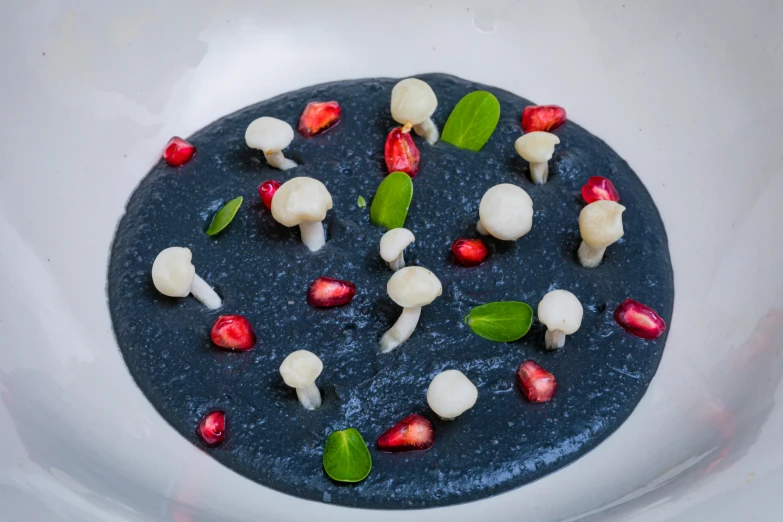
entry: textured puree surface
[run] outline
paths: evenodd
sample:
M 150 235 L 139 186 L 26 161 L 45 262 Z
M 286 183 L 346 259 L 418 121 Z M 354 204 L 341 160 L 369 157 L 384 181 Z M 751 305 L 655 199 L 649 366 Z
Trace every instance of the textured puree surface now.
M 288 93 L 225 117 L 188 138 L 198 148 L 195 157 L 183 167 L 155 166 L 131 197 L 113 243 L 108 276 L 109 304 L 118 343 L 133 378 L 162 416 L 190 442 L 199 445 L 194 429 L 203 414 L 219 408 L 227 413 L 228 437 L 222 445 L 207 451 L 221 463 L 266 486 L 303 498 L 366 508 L 419 508 L 471 501 L 518 487 L 567 465 L 604 440 L 631 414 L 657 370 L 667 336 L 648 342 L 632 336 L 615 324 L 612 313 L 627 296 L 648 304 L 670 323 L 673 303 L 673 277 L 664 227 L 650 195 L 628 165 L 604 142 L 570 121 L 553 132 L 562 139 L 550 164 L 550 181 L 541 187 L 531 184 L 527 164 L 513 150 L 523 108 L 531 102 L 504 91 L 444 75 L 421 75 L 437 93 L 439 104 L 433 118 L 441 130 L 451 109 L 466 93 L 482 88 L 498 96 L 502 113 L 495 133 L 479 153 L 414 138 L 421 151 L 421 164 L 406 225 L 417 237 L 406 253 L 407 264 L 429 267 L 443 282 L 443 295 L 423 309 L 419 325 L 409 341 L 390 354 L 378 354 L 378 340 L 402 312 L 385 293 L 391 272 L 377 251 L 384 230 L 369 223 L 369 209 L 355 205 L 360 194 L 369 202 L 386 172 L 382 153 L 387 132 L 395 125 L 388 108 L 393 79 L 369 79 L 325 84 Z M 523 339 L 505 345 L 478 337 L 462 321 L 473 306 L 500 300 L 526 301 L 535 309 L 545 293 L 559 287 L 573 292 L 585 306 L 582 326 L 557 353 L 543 350 L 545 328 L 536 321 Z M 474 237 L 479 201 L 486 190 L 499 182 L 521 185 L 535 202 L 532 231 L 514 244 L 485 239 L 491 255 L 481 267 L 463 268 L 452 259 L 449 246 L 458 237 Z M 266 179 L 282 180 L 308 175 L 324 182 L 335 202 L 325 221 L 329 243 L 313 254 L 300 241 L 298 229 L 279 226 L 259 201 L 256 187 Z M 261 152 L 245 146 L 244 133 L 249 122 L 263 115 L 280 118 L 295 126 L 307 102 L 335 99 L 343 106 L 342 122 L 324 134 L 306 140 L 298 134 L 285 154 L 302 165 L 285 173 L 267 166 Z M 609 248 L 601 266 L 587 270 L 577 263 L 582 185 L 594 174 L 613 180 L 625 206 L 625 237 Z M 211 312 L 191 297 L 172 300 L 155 292 L 149 270 L 159 250 L 176 245 L 191 248 L 196 271 L 225 299 L 222 310 Z M 330 432 L 354 426 L 369 444 L 374 466 L 366 481 L 345 486 L 331 481 L 322 470 L 322 450 Z M 477 405 L 453 422 L 441 422 L 426 406 L 426 390 L 431 378 L 444 369 L 459 369 L 478 386 Z M 277 371 L 288 352 L 308 348 L 323 360 L 324 370 L 317 382 L 325 397 L 322 409 L 306 412 Z M 422 413 L 435 424 L 435 445 L 425 453 L 385 454 L 375 448 L 376 437 L 411 413 Z M 246 315 L 258 335 L 258 345 L 250 352 L 232 353 L 213 347 L 208 333 L 219 314 Z M 522 397 L 514 377 L 520 362 L 532 358 L 556 376 L 559 389 L 549 404 L 531 404 Z M 308 286 L 320 275 L 353 281 L 358 293 L 348 306 L 318 310 L 307 305 Z M 237 195 L 246 199 L 232 223 L 215 238 L 204 233 L 216 211 Z

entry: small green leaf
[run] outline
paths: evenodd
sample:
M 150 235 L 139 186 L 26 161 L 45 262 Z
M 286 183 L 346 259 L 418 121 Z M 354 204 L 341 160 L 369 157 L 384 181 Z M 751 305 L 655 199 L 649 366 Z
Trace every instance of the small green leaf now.
M 370 220 L 375 225 L 391 229 L 403 227 L 413 195 L 413 187 L 411 179 L 408 175 L 402 172 L 393 172 L 386 177 L 380 185 L 372 201 L 370 212 Z
M 344 430 L 331 433 L 326 442 L 323 457 L 323 465 L 327 475 L 337 482 L 360 482 L 368 476 L 372 467 L 372 460 L 367 446 L 360 433 L 355 428 L 349 428 Z
M 365 208 L 367 204 L 365 199 L 363 196 L 359 195 L 357 199 L 357 206 L 360 208 Z
M 500 115 L 500 104 L 496 97 L 487 91 L 475 91 L 462 98 L 454 108 L 444 127 L 441 139 L 446 142 L 460 148 L 475 151 L 479 151 L 491 136 L 497 125 Z
M 464 320 L 471 328 L 475 334 L 490 340 L 501 342 L 511 342 L 519 339 L 527 333 L 532 323 L 533 311 L 529 305 L 523 302 L 512 301 L 496 302 L 481 305 L 473 308 Z
M 223 230 L 233 219 L 243 201 L 243 197 L 240 196 L 231 200 L 222 207 L 215 215 L 209 227 L 206 232 L 207 235 L 214 236 Z

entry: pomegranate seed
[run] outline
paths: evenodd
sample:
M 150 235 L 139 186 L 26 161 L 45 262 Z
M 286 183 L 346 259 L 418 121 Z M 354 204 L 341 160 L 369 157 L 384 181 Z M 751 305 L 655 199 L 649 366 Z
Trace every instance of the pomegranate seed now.
M 213 446 L 218 444 L 224 440 L 225 436 L 225 413 L 222 411 L 214 411 L 207 414 L 199 423 L 196 430 L 197 435 L 209 446 Z
M 417 174 L 420 160 L 420 153 L 413 140 L 410 133 L 403 133 L 401 128 L 399 127 L 392 130 L 389 134 L 385 144 L 384 153 L 386 165 L 389 173 L 400 171 L 407 173 L 411 178 Z
M 331 307 L 343 305 L 349 303 L 355 295 L 356 291 L 356 286 L 350 282 L 322 276 L 316 279 L 310 286 L 308 296 L 308 301 L 311 306 L 320 307 Z
M 554 105 L 546 106 L 529 106 L 524 109 L 521 123 L 524 132 L 543 131 L 549 131 L 558 127 L 566 122 L 566 111 L 561 107 Z
M 587 182 L 582 188 L 581 192 L 584 199 L 588 204 L 600 200 L 605 200 L 619 202 L 620 200 L 620 196 L 611 180 L 600 176 L 594 176 L 589 178 Z
M 614 318 L 619 325 L 630 333 L 644 339 L 652 340 L 660 337 L 666 329 L 666 323 L 654 310 L 643 304 L 632 299 L 627 299 L 619 305 L 614 314 Z
M 451 250 L 455 257 L 463 266 L 470 267 L 476 266 L 485 261 L 488 255 L 488 250 L 482 239 L 470 239 L 458 238 L 452 245 Z
M 258 190 L 259 195 L 262 202 L 266 207 L 267 209 L 271 209 L 272 199 L 275 193 L 281 185 L 280 181 L 272 180 L 268 180 L 259 185 Z
M 244 317 L 240 315 L 223 315 L 218 318 L 211 331 L 211 338 L 214 344 L 220 347 L 231 350 L 240 351 L 246 351 L 251 349 L 256 345 L 257 339 L 253 329 L 249 321 Z
M 301 134 L 306 137 L 311 137 L 327 130 L 339 122 L 341 117 L 341 107 L 339 103 L 335 101 L 330 101 L 326 102 L 312 102 L 308 103 L 300 118 L 298 129 Z
M 517 374 L 520 387 L 528 400 L 534 403 L 541 403 L 549 401 L 552 397 L 557 387 L 555 377 L 549 372 L 532 360 L 527 360 L 520 365 Z
M 163 157 L 171 166 L 179 166 L 183 165 L 189 161 L 195 153 L 196 149 L 193 145 L 180 138 L 175 136 L 169 140 L 164 150 Z
M 434 435 L 434 430 L 432 425 L 429 420 L 418 414 L 413 414 L 400 421 L 391 428 L 383 433 L 378 439 L 377 443 L 379 450 L 390 452 L 397 452 L 417 450 L 425 450 L 429 448 L 433 445 Z

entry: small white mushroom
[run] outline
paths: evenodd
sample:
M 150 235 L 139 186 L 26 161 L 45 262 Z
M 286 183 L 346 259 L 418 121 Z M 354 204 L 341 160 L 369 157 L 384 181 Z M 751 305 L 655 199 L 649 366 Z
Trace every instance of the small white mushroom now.
M 392 270 L 396 272 L 405 266 L 404 255 L 405 248 L 415 241 L 415 237 L 411 231 L 405 228 L 398 228 L 387 231 L 382 237 L 380 243 L 380 255 L 389 265 Z
M 154 285 L 159 292 L 170 297 L 185 297 L 190 294 L 210 309 L 218 309 L 222 304 L 221 299 L 213 289 L 200 277 L 195 272 L 195 268 L 192 262 L 192 253 L 188 248 L 180 247 L 169 247 L 159 253 L 153 263 L 151 272 Z
M 547 326 L 547 331 L 545 335 L 545 345 L 547 349 L 558 349 L 564 346 L 566 336 L 575 333 L 581 325 L 583 314 L 583 308 L 577 297 L 569 291 L 563 290 L 555 290 L 546 294 L 538 305 L 538 318 L 541 323 Z
M 479 234 L 486 235 L 491 235 L 501 240 L 514 241 L 528 233 L 532 229 L 533 211 L 533 202 L 529 195 L 520 187 L 510 184 L 499 184 L 489 189 L 482 198 L 479 209 L 479 220 L 476 227 Z
M 409 339 L 418 323 L 421 311 L 421 307 L 429 304 L 442 293 L 441 282 L 432 272 L 422 267 L 406 267 L 395 272 L 387 283 L 387 291 L 392 300 L 403 308 L 402 314 L 392 327 L 383 336 L 380 342 L 381 352 L 386 353 L 391 351 Z
M 515 148 L 518 154 L 524 159 L 530 163 L 531 180 L 536 184 L 546 184 L 549 171 L 548 162 L 552 157 L 556 145 L 560 143 L 560 139 L 555 135 L 551 133 L 542 131 L 535 131 L 524 134 L 515 141 Z
M 248 147 L 261 150 L 270 166 L 283 170 L 287 170 L 297 166 L 297 163 L 292 160 L 285 158 L 282 152 L 292 141 L 294 137 L 294 130 L 287 122 L 271 117 L 262 117 L 253 121 L 246 130 L 245 137 Z
M 437 107 L 437 98 L 431 87 L 424 81 L 414 78 L 408 78 L 397 83 L 392 90 L 391 97 L 391 111 L 393 119 L 403 125 L 403 132 L 409 132 L 411 128 L 420 136 L 424 137 L 428 143 L 435 144 L 439 138 L 439 132 L 431 117 Z
M 622 213 L 627 209 L 617 202 L 605 200 L 599 200 L 585 206 L 580 213 L 579 224 L 582 241 L 578 251 L 578 256 L 582 266 L 590 268 L 597 267 L 601 262 L 607 247 L 619 240 L 624 234 L 622 219 Z
M 276 192 L 272 201 L 271 210 L 273 218 L 284 226 L 292 227 L 298 225 L 300 229 L 302 242 L 312 251 L 317 251 L 325 245 L 325 235 L 322 222 L 326 218 L 326 213 L 333 205 L 331 196 L 324 184 L 315 179 L 307 177 L 296 177 L 282 184 Z
M 442 420 L 452 420 L 474 406 L 478 396 L 478 391 L 475 385 L 461 372 L 457 370 L 446 370 L 434 377 L 428 388 L 427 400 L 430 407 Z
M 298 350 L 288 355 L 281 364 L 279 371 L 286 385 L 296 389 L 297 396 L 302 405 L 309 410 L 314 410 L 320 407 L 322 402 L 320 391 L 315 384 L 316 379 L 321 373 L 323 369 L 323 363 L 316 355 L 309 351 L 305 350 Z

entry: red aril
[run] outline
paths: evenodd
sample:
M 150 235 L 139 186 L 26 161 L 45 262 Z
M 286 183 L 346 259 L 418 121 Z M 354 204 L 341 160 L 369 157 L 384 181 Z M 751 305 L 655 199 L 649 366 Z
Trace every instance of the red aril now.
M 600 176 L 594 176 L 589 178 L 587 182 L 582 188 L 581 192 L 584 199 L 588 204 L 600 200 L 620 202 L 620 196 L 611 180 Z
M 164 150 L 163 156 L 170 166 L 179 166 L 183 165 L 189 161 L 195 153 L 196 149 L 193 145 L 180 138 L 175 136 L 169 140 Z
M 225 413 L 222 411 L 214 411 L 207 414 L 199 423 L 196 430 L 197 435 L 201 438 L 204 443 L 210 446 L 216 445 L 223 441 L 225 437 Z
M 418 414 L 413 414 L 400 421 L 391 428 L 385 432 L 378 438 L 377 445 L 380 450 L 390 452 L 397 452 L 419 450 L 426 450 L 432 446 L 434 439 L 434 430 L 432 425 L 429 420 Z
M 463 266 L 472 267 L 480 264 L 485 261 L 488 255 L 488 250 L 482 239 L 471 239 L 459 238 L 453 242 L 451 250 L 455 257 Z
M 641 338 L 651 340 L 660 337 L 666 329 L 666 323 L 653 309 L 639 302 L 632 299 L 627 299 L 619 305 L 614 314 L 614 317 L 617 323 L 628 332 Z
M 356 292 L 356 287 L 352 282 L 321 276 L 316 279 L 310 286 L 308 294 L 308 302 L 311 306 L 318 307 L 331 307 L 343 305 L 349 303 L 353 298 Z
M 281 185 L 280 181 L 272 180 L 267 180 L 261 184 L 258 188 L 258 192 L 261 200 L 267 209 L 271 209 L 272 199 L 275 193 Z
M 400 171 L 405 173 L 412 177 L 417 174 L 420 160 L 420 153 L 413 140 L 410 133 L 402 132 L 402 128 L 395 128 L 388 134 L 384 149 L 384 155 L 388 173 Z
M 521 123 L 524 132 L 543 131 L 550 131 L 560 126 L 566 122 L 566 111 L 561 107 L 554 105 L 546 106 L 529 106 L 524 109 Z
M 339 122 L 341 117 L 341 105 L 336 101 L 328 101 L 326 102 L 312 102 L 308 103 L 299 120 L 298 129 L 301 134 L 306 137 L 311 137 L 327 130 Z
M 214 344 L 222 348 L 238 351 L 246 351 L 251 349 L 256 345 L 257 339 L 253 329 L 248 320 L 241 315 L 223 315 L 218 318 L 211 331 L 211 338 Z
M 531 402 L 538 403 L 548 402 L 552 398 L 557 386 L 555 377 L 549 372 L 532 360 L 527 360 L 520 365 L 517 374 L 519 384 L 522 391 Z

